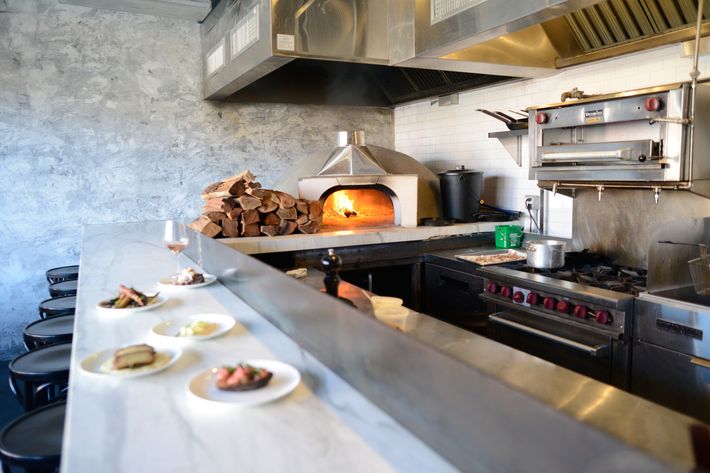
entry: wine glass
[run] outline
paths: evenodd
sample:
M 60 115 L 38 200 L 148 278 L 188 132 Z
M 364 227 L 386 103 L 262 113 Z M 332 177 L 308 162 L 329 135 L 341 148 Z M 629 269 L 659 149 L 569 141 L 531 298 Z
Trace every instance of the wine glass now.
M 165 245 L 176 257 L 176 278 L 180 271 L 179 254 L 189 245 L 189 238 L 187 234 L 186 227 L 182 222 L 175 220 L 167 220 L 165 224 L 163 239 Z

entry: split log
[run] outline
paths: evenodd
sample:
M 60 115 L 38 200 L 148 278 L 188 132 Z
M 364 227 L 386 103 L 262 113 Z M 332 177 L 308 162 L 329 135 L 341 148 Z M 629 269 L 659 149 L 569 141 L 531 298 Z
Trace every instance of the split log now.
M 213 222 L 219 225 L 221 221 L 227 217 L 227 216 L 228 215 L 223 212 L 208 212 L 203 214 L 204 216 L 208 218 Z
M 296 199 L 288 193 L 278 191 L 274 191 L 273 194 L 278 198 L 279 202 L 279 206 L 282 208 L 293 208 L 296 204 Z
M 316 233 L 320 230 L 321 224 L 314 220 L 312 220 L 307 223 L 302 225 L 298 225 L 298 229 L 302 232 L 308 234 Z
M 299 225 L 306 224 L 309 220 L 308 216 L 306 215 L 299 215 L 295 222 Z
M 274 213 L 270 213 L 266 215 L 265 215 L 263 219 L 264 226 L 265 225 L 279 225 L 281 221 L 281 219 Z
M 276 211 L 276 215 L 277 215 L 283 220 L 296 220 L 297 216 L 297 212 L 295 208 L 281 208 Z
M 258 188 L 251 188 L 251 187 L 246 189 L 246 193 L 254 197 L 259 198 L 263 200 L 270 192 L 270 191 L 264 189 Z
M 312 220 L 322 215 L 322 206 L 320 202 L 318 201 L 313 201 L 309 202 L 309 218 Z
M 246 183 L 253 183 L 255 179 L 255 176 L 248 170 L 246 170 L 236 175 L 230 177 L 224 180 L 223 182 L 242 180 Z
M 237 220 L 239 217 L 244 211 L 244 210 L 238 207 L 233 208 L 230 212 L 226 213 L 226 218 L 228 218 L 232 220 Z
M 248 236 L 246 237 L 253 236 L 259 236 L 260 234 L 260 227 L 258 223 L 255 223 L 251 224 L 243 225 L 241 233 L 244 236 Z
M 230 237 L 234 238 L 239 237 L 239 224 L 237 220 L 224 219 L 222 222 L 222 232 L 225 237 Z
M 262 200 L 258 198 L 247 195 L 245 195 L 236 199 L 242 209 L 247 210 L 256 209 L 262 205 Z
M 268 236 L 272 237 L 280 234 L 280 227 L 277 225 L 264 225 L 260 227 L 261 234 L 262 233 Z
M 287 220 L 283 220 L 279 226 L 279 233 L 282 235 L 286 235 L 291 234 L 297 229 L 298 225 L 295 221 Z
M 241 216 L 242 225 L 257 224 L 260 222 L 260 217 L 258 212 L 255 208 L 250 210 L 247 210 L 242 213 Z
M 299 213 L 306 214 L 310 213 L 309 212 L 309 204 L 307 201 L 299 200 L 297 201 L 296 202 L 296 207 Z
M 212 238 L 216 237 L 218 235 L 222 232 L 222 228 L 218 225 L 213 222 L 206 216 L 202 216 L 188 225 L 189 227 L 197 232 L 201 233 Z
M 279 204 L 270 200 L 265 199 L 264 201 L 263 199 L 263 204 L 259 207 L 256 209 L 261 213 L 270 213 L 275 211 L 279 208 Z
M 236 203 L 232 199 L 228 198 L 214 198 L 206 201 L 203 207 L 203 213 L 216 212 L 221 212 L 228 213 L 236 207 Z

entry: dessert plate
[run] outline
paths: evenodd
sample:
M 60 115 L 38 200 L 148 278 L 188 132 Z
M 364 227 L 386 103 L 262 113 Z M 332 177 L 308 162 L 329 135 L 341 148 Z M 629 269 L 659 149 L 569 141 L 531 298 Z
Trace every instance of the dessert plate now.
M 113 354 L 120 348 L 113 348 L 94 353 L 85 358 L 79 365 L 83 371 L 89 374 L 97 376 L 106 376 L 124 378 L 131 378 L 149 375 L 159 372 L 166 369 L 175 363 L 183 352 L 178 348 L 164 348 L 156 349 L 156 358 L 154 362 L 149 365 L 133 368 L 127 368 L 119 370 L 112 369 Z
M 244 362 L 259 368 L 264 368 L 273 373 L 273 377 L 266 386 L 250 391 L 226 391 L 216 388 L 216 369 L 209 369 L 200 373 L 191 380 L 188 385 L 188 393 L 197 399 L 239 406 L 252 406 L 273 401 L 287 395 L 297 387 L 301 378 L 299 371 L 291 365 L 273 360 L 244 360 Z
M 175 284 L 174 276 L 170 277 L 163 278 L 159 280 L 159 286 L 163 288 L 180 289 L 194 289 L 206 286 L 213 283 L 217 280 L 217 276 L 207 273 L 203 273 L 204 281 L 196 284 L 182 285 Z
M 228 315 L 212 313 L 190 315 L 184 318 L 173 320 L 164 321 L 152 327 L 151 332 L 158 336 L 181 340 L 199 341 L 214 338 L 228 332 L 236 323 L 234 318 Z M 203 321 L 214 325 L 213 329 L 202 335 L 180 336 L 181 327 L 199 321 Z
M 165 303 L 169 299 L 166 297 L 158 295 L 153 301 L 146 305 L 141 307 L 135 307 L 117 308 L 105 307 L 101 305 L 110 301 L 108 300 L 100 301 L 96 306 L 100 311 L 108 313 L 127 314 L 155 309 Z

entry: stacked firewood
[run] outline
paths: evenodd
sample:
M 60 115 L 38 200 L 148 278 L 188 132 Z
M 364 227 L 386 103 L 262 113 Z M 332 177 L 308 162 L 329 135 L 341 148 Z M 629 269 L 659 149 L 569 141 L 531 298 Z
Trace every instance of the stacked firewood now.
M 263 235 L 271 236 L 292 234 L 297 231 L 304 233 L 315 233 L 319 231 L 322 221 L 322 208 L 320 202 L 297 199 L 287 193 L 274 190 L 262 189 L 251 172 L 245 171 L 240 174 L 210 185 L 202 191 L 201 197 L 205 202 L 202 215 L 190 224 L 190 228 L 213 238 L 224 237 L 258 236 Z

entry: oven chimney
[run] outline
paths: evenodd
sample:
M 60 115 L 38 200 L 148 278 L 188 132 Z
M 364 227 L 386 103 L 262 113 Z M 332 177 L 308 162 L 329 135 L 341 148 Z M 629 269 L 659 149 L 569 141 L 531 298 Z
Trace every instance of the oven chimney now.
M 317 176 L 343 176 L 366 175 L 386 175 L 387 173 L 365 144 L 365 134 L 363 130 L 355 130 L 351 132 L 345 131 L 339 131 L 337 134 L 337 148 L 334 150 L 318 172 Z

